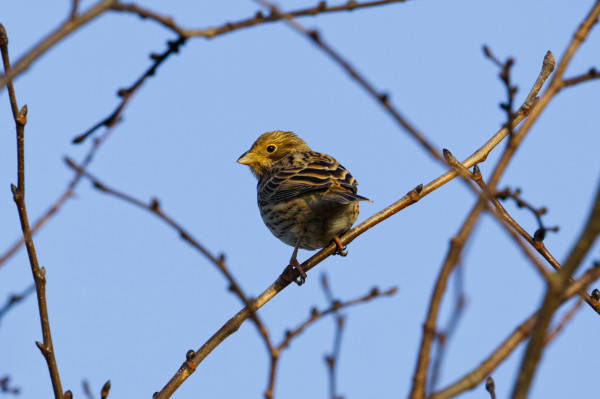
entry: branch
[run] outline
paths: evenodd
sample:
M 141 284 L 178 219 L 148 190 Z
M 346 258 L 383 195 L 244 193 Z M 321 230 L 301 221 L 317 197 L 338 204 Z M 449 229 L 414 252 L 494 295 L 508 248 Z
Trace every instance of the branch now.
M 17 186 L 11 185 L 14 200 L 16 204 L 35 285 L 37 295 L 43 339 L 43 343 L 36 342 L 46 361 L 50 375 L 55 398 L 62 399 L 64 394 L 62 390 L 60 378 L 54 353 L 47 308 L 45 288 L 46 284 L 45 269 L 39 265 L 28 220 L 25 199 L 25 172 L 24 149 L 24 129 L 27 122 L 27 108 L 26 104 L 19 111 L 12 81 L 8 79 L 7 83 L 10 103 L 16 127 L 17 155 Z M 10 74 L 11 69 L 8 51 L 8 38 L 4 26 L 0 24 L 0 50 L 4 64 L 5 76 Z
M 86 24 L 110 8 L 118 0 L 101 0 L 93 7 L 73 19 L 69 19 L 46 37 L 41 42 L 22 57 L 17 62 L 10 71 L 5 70 L 5 74 L 0 77 L 0 89 L 6 85 L 17 76 L 24 71 L 35 61 L 49 49 L 67 36 Z
M 560 299 L 567 287 L 572 276 L 580 262 L 570 262 L 568 257 L 565 267 L 548 282 L 546 294 L 533 330 L 532 335 L 526 350 L 512 395 L 512 399 L 526 399 L 533 377 L 546 342 L 546 336 L 549 324 L 555 311 L 560 304 Z M 563 75 L 566 68 L 576 51 L 587 36 L 594 24 L 598 22 L 598 17 L 600 13 L 600 0 L 597 1 L 575 33 L 557 68 L 556 72 L 549 86 L 530 116 L 520 129 L 523 133 L 519 132 L 522 137 L 533 123 L 545 105 L 563 86 Z
M 563 80 L 563 86 L 564 88 L 573 86 L 580 83 L 600 78 L 600 73 L 594 68 L 590 68 L 590 70 L 586 73 L 572 78 L 566 79 Z
M 546 214 L 547 210 L 546 207 L 536 208 L 524 200 L 520 197 L 521 191 L 518 187 L 515 191 L 511 191 L 508 187 L 503 190 L 496 193 L 494 196 L 500 200 L 513 199 L 518 207 L 528 209 L 535 217 L 538 224 L 538 228 L 534 235 L 534 241 L 542 241 L 548 231 L 556 232 L 560 231 L 558 226 L 552 227 L 546 227 L 542 220 L 542 216 Z
M 450 246 L 434 287 L 426 319 L 423 325 L 423 333 L 411 390 L 410 398 L 417 399 L 425 397 L 425 392 L 431 345 L 435 336 L 436 330 L 435 326 L 442 298 L 445 291 L 448 277 L 456 265 L 478 218 L 480 214 L 485 208 L 486 200 L 481 196 L 466 219 L 458 233 L 450 240 Z M 488 154 L 525 116 L 529 110 L 531 105 L 535 103 L 537 94 L 552 71 L 554 66 L 554 58 L 549 51 L 544 58 L 542 68 L 525 102 L 514 116 L 511 126 L 505 126 L 477 151 L 462 164 L 463 168 L 468 168 L 486 159 Z M 431 186 L 433 190 L 440 184 L 444 184 L 445 179 L 457 176 L 459 172 L 457 168 L 453 169 L 424 187 L 422 191 Z
M 514 115 L 513 109 L 514 105 L 514 98 L 518 88 L 511 84 L 511 69 L 515 62 L 513 58 L 509 58 L 503 63 L 492 53 L 488 46 L 483 46 L 484 55 L 488 58 L 501 69 L 499 76 L 506 88 L 507 92 L 507 103 L 501 103 L 500 106 L 507 114 L 507 119 L 506 126 L 511 126 Z M 512 129 L 510 133 L 512 134 Z
M 547 270 L 524 243 L 519 239 L 519 235 L 527 241 L 534 248 L 538 248 L 538 241 L 530 236 L 506 211 L 499 202 L 488 186 L 484 183 L 479 167 L 475 164 L 473 173 L 471 173 L 460 164 L 448 150 L 444 149 L 444 155 L 450 165 L 459 171 L 461 177 L 474 180 L 481 190 L 476 192 L 486 205 L 485 209 L 489 211 L 497 219 L 508 234 L 512 237 L 514 241 L 546 280 L 550 277 Z M 558 263 L 547 251 L 542 254 L 551 265 L 557 269 L 561 269 Z M 492 202 L 494 209 L 487 206 L 488 202 Z
M 535 321 L 539 314 L 539 311 L 533 314 L 518 326 L 511 335 L 506 338 L 480 365 L 459 380 L 445 388 L 429 396 L 428 399 L 445 399 L 454 397 L 463 392 L 473 388 L 483 381 L 493 370 L 513 352 L 515 348 L 531 334 Z M 586 273 L 568 287 L 561 299 L 561 303 L 565 302 L 575 295 L 580 293 L 592 282 L 600 278 L 600 267 L 595 266 L 586 271 Z
M 341 399 L 341 396 L 336 395 L 336 367 L 338 363 L 339 355 L 341 348 L 341 344 L 342 334 L 345 323 L 345 315 L 340 314 L 338 306 L 339 301 L 335 300 L 328 281 L 326 275 L 323 273 L 321 280 L 323 290 L 328 301 L 332 309 L 334 309 L 333 314 L 335 317 L 335 329 L 333 349 L 331 355 L 325 356 L 325 361 L 328 369 L 329 385 L 329 395 L 330 399 Z
M 455 298 L 452 312 L 445 328 L 441 329 L 436 328 L 435 334 L 436 344 L 436 352 L 433 358 L 431 369 L 431 376 L 428 382 L 428 392 L 431 392 L 436 386 L 441 374 L 441 369 L 447 350 L 448 343 L 454 334 L 462 317 L 465 308 L 466 302 L 464 291 L 464 269 L 458 259 L 452 271 L 456 271 L 454 278 L 455 289 L 454 287 Z
M 80 0 L 72 0 L 71 9 L 69 16 L 69 20 L 73 20 L 76 19 L 78 11 L 79 1 Z
M 143 73 L 129 88 L 118 90 L 117 94 L 121 98 L 121 102 L 113 112 L 105 118 L 97 123 L 85 132 L 74 138 L 72 142 L 77 144 L 82 142 L 99 128 L 103 126 L 109 128 L 113 127 L 116 123 L 120 121 L 123 110 L 133 95 L 142 85 L 146 79 L 154 75 L 161 64 L 173 54 L 178 53 L 180 47 L 184 44 L 186 39 L 181 35 L 178 40 L 167 42 L 168 46 L 167 50 L 161 54 L 152 54 L 150 58 L 154 61 L 150 68 Z
M 600 234 L 600 181 L 599 181 L 595 199 L 590 214 L 587 219 L 586 224 L 583 229 L 572 248 L 567 258 L 564 263 L 564 267 L 573 268 L 580 264 Z
M 564 328 L 572 318 L 579 309 L 580 309 L 583 302 L 582 298 L 579 298 L 571 308 L 562 318 L 558 324 L 549 332 L 547 336 L 547 340 L 546 344 L 550 343 Z M 597 264 L 596 267 L 600 267 Z
M 31 229 L 32 234 L 37 233 L 51 217 L 55 215 L 67 201 L 68 199 L 72 198 L 74 190 L 82 176 L 80 172 L 76 172 L 74 176 L 58 199 L 37 219 Z M 113 130 L 109 127 L 103 134 L 93 141 L 92 145 L 84 157 L 82 162 L 79 166 L 79 169 L 83 171 L 87 168 L 94 158 L 97 152 L 101 146 L 110 136 Z M 0 258 L 0 266 L 13 255 L 14 255 L 24 242 L 23 237 L 22 237 L 14 243 Z
M 156 399 L 163 399 L 171 396 L 178 387 L 194 372 L 196 368 L 212 351 L 217 346 L 230 335 L 235 332 L 250 315 L 250 309 L 246 307 L 240 311 L 227 322 L 192 356 L 184 363 L 172 378 L 165 386 L 161 392 L 157 393 Z M 340 242 L 344 247 L 363 233 L 405 208 L 415 203 L 428 194 L 455 178 L 457 174 L 456 170 L 451 170 L 425 186 L 421 185 L 418 186 L 396 202 L 372 216 L 347 232 L 340 237 Z M 289 285 L 292 280 L 300 276 L 295 268 L 291 273 L 291 277 L 282 275 L 252 302 L 252 309 L 258 309 Z M 470 162 L 477 163 L 485 159 L 489 153 L 508 132 L 507 128 L 501 128 L 490 140 L 463 163 L 466 167 Z M 304 262 L 301 266 L 304 271 L 308 271 L 336 252 L 336 245 L 332 244 L 324 248 Z M 523 105 L 515 117 L 514 123 L 519 123 L 526 115 L 530 107 L 530 103 Z
M 265 16 L 262 12 L 258 12 L 252 17 L 235 22 L 229 22 L 217 27 L 206 28 L 202 29 L 187 29 L 180 26 L 171 18 L 132 3 L 125 3 L 117 2 L 110 7 L 111 10 L 136 14 L 143 19 L 150 19 L 173 31 L 175 33 L 186 38 L 197 37 L 211 38 L 238 30 L 259 25 L 266 23 L 276 22 L 285 18 L 285 16 L 279 13 L 271 13 Z M 285 14 L 293 17 L 314 16 L 321 14 L 332 13 L 344 11 L 351 11 L 358 9 L 403 2 L 408 0 L 385 0 L 358 2 L 354 0 L 348 0 L 346 4 L 334 6 L 327 6 L 326 1 L 319 1 L 317 5 L 313 7 L 301 9 L 285 13 Z
M 496 399 L 495 386 L 494 380 L 493 380 L 491 376 L 487 378 L 485 387 L 486 389 L 490 394 L 491 399 Z
M 307 328 L 326 316 L 337 312 L 342 309 L 367 302 L 373 299 L 381 297 L 394 295 L 397 291 L 396 287 L 381 292 L 376 286 L 367 294 L 352 300 L 341 302 L 337 301 L 331 305 L 327 310 L 320 311 L 315 308 L 312 309 L 308 318 L 294 329 L 286 331 L 283 340 L 275 348 L 271 362 L 268 387 L 265 393 L 265 398 L 271 398 L 273 394 L 275 375 L 277 362 L 281 353 L 284 349 L 288 348 L 292 340 L 297 337 Z
M 183 239 L 205 256 L 223 275 L 229 283 L 229 290 L 236 294 L 241 300 L 243 304 L 251 309 L 252 304 L 232 275 L 226 265 L 224 255 L 214 256 L 189 233 L 169 216 L 161 210 L 159 201 L 154 197 L 149 204 L 143 202 L 129 195 L 109 187 L 94 176 L 77 165 L 67 157 L 65 160 L 66 164 L 80 175 L 90 180 L 95 188 L 102 192 L 113 196 L 133 205 L 148 211 L 176 230 L 182 239 Z M 267 347 L 269 354 L 274 350 L 267 329 L 256 313 L 252 311 L 251 318 L 255 324 Z
M 255 0 L 260 4 L 270 9 L 271 15 L 277 15 L 285 21 L 291 27 L 301 34 L 305 36 L 320 48 L 338 64 L 361 86 L 367 91 L 369 95 L 379 103 L 401 127 L 411 136 L 435 159 L 443 163 L 444 161 L 438 149 L 432 144 L 395 109 L 389 102 L 389 94 L 377 91 L 372 84 L 353 67 L 347 61 L 322 39 L 320 34 L 316 31 L 307 29 L 293 19 L 296 15 L 292 13 L 281 13 L 276 6 L 269 2 L 264 0 Z

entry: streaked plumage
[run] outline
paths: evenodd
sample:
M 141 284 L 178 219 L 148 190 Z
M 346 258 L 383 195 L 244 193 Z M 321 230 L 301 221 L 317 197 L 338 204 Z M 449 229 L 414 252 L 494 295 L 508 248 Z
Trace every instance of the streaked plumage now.
M 336 237 L 348 230 L 356 220 L 359 212 L 359 201 L 368 199 L 357 194 L 357 182 L 345 168 L 331 156 L 312 151 L 305 143 L 292 132 L 275 131 L 262 134 L 247 152 L 238 159 L 239 163 L 247 165 L 258 179 L 257 194 L 258 204 L 262 219 L 273 234 L 287 245 L 312 250 L 321 248 L 329 244 Z M 295 261 L 295 249 L 291 264 Z

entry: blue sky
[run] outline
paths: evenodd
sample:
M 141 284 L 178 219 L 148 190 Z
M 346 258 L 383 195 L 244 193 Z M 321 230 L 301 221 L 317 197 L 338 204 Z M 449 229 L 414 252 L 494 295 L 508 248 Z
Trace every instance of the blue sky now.
M 234 162 L 262 132 L 278 129 L 295 131 L 312 149 L 333 155 L 359 180 L 359 193 L 375 202 L 362 204 L 358 223 L 395 201 L 418 184 L 427 183 L 444 172 L 343 70 L 307 39 L 280 22 L 241 30 L 212 39 L 192 38 L 135 95 L 119 123 L 88 169 L 106 184 L 145 201 L 157 196 L 163 209 L 214 254 L 225 253 L 229 268 L 248 295 L 257 295 L 276 279 L 293 250 L 272 236 L 262 222 L 256 204 L 256 181 L 247 168 Z M 154 216 L 101 193 L 82 180 L 74 196 L 35 238 L 40 263 L 47 268 L 49 317 L 63 386 L 82 397 L 81 380 L 88 380 L 96 393 L 107 379 L 112 381 L 111 397 L 148 397 L 162 388 L 183 361 L 186 350 L 199 348 L 241 305 L 215 267 Z M 516 102 L 521 103 L 536 78 L 547 49 L 560 57 L 592 2 L 532 1 L 413 1 L 407 3 L 299 19 L 303 25 L 315 29 L 379 90 L 390 93 L 391 102 L 439 148 L 449 148 L 458 159 L 467 157 L 497 131 L 506 118 L 498 104 L 506 99 L 497 69 L 481 52 L 486 43 L 499 58 L 515 57 L 512 79 L 519 87 Z M 348 258 L 331 257 L 311 271 L 304 287 L 290 286 L 259 311 L 274 341 L 304 320 L 312 307 L 327 308 L 319 277 L 325 272 L 337 299 L 348 300 L 365 294 L 373 287 L 399 287 L 398 294 L 347 310 L 338 375 L 339 393 L 351 398 L 408 396 L 425 314 L 434 282 L 450 242 L 476 198 L 461 181 L 453 181 L 360 237 L 350 245 Z M 117 89 L 129 86 L 150 64 L 148 54 L 162 52 L 174 34 L 153 22 L 110 11 L 58 44 L 15 81 L 18 101 L 30 107 L 26 130 L 27 200 L 30 218 L 35 219 L 63 192 L 73 174 L 61 160 L 66 155 L 80 162 L 93 140 L 74 146 L 70 140 L 109 114 L 118 105 Z M 529 203 L 547 207 L 546 225 L 560 225 L 560 232 L 547 235 L 546 246 L 559 261 L 564 260 L 584 222 L 599 182 L 598 81 L 564 90 L 541 115 L 498 186 L 520 187 Z M 439 387 L 444 387 L 472 369 L 541 304 L 544 282 L 495 220 L 485 214 L 463 257 L 466 307 L 456 334 L 449 343 Z M 261 397 L 266 386 L 269 359 L 254 325 L 247 323 L 207 358 L 173 397 Z M 598 315 L 584 307 L 544 353 L 530 397 L 595 397 L 600 387 L 591 361 L 600 355 L 594 333 Z M 41 338 L 36 302 L 32 296 L 0 320 L 0 376 L 9 375 L 24 399 L 52 395 L 45 363 L 34 343 Z M 327 397 L 327 374 L 323 358 L 333 347 L 334 321 L 325 318 L 303 333 L 282 355 L 274 396 L 281 398 Z M 5 1 L 1 18 L 9 34 L 11 58 L 15 61 L 66 18 L 70 2 Z M 16 156 L 13 124 L 5 89 L 0 92 L 0 237 L 2 254 L 21 233 L 9 186 L 16 181 Z M 181 26 L 203 28 L 250 17 L 260 8 L 255 2 L 144 2 L 144 6 L 172 16 Z M 23 250 L 0 267 L 0 301 L 30 285 L 32 276 Z M 576 54 L 566 76 L 578 75 L 597 65 L 600 35 L 596 28 Z M 510 394 L 522 355 L 522 346 L 493 373 L 499 397 Z M 532 215 L 509 204 L 508 211 L 532 234 L 537 227 Z M 490 174 L 503 144 L 481 166 L 484 178 Z M 452 283 L 439 321 L 444 325 L 452 308 Z M 279 2 L 285 11 L 314 5 L 314 1 Z M 482 384 L 463 398 L 487 397 Z M 596 245 L 580 272 L 599 257 Z M 300 250 L 300 261 L 313 253 Z

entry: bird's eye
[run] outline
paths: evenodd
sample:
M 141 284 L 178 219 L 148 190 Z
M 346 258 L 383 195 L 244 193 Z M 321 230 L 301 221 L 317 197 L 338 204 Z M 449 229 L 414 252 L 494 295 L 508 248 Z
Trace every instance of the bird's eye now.
M 270 145 L 266 147 L 266 149 L 268 153 L 272 153 L 276 150 L 276 146 L 274 145 Z

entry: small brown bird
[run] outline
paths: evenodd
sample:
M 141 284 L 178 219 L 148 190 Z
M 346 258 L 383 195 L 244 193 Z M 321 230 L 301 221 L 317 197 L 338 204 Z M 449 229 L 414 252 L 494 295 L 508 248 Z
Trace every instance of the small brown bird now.
M 292 132 L 274 131 L 262 134 L 254 143 L 250 149 L 236 161 L 249 166 L 253 174 L 258 178 L 257 193 L 258 205 L 262 219 L 273 235 L 294 248 L 289 265 L 297 268 L 303 282 L 306 277 L 296 258 L 298 248 L 313 250 L 321 248 L 335 241 L 339 255 L 346 255 L 337 236 L 347 231 L 356 220 L 359 212 L 359 201 L 371 201 L 357 194 L 357 182 L 345 168 L 331 156 L 313 151 L 298 137 Z

